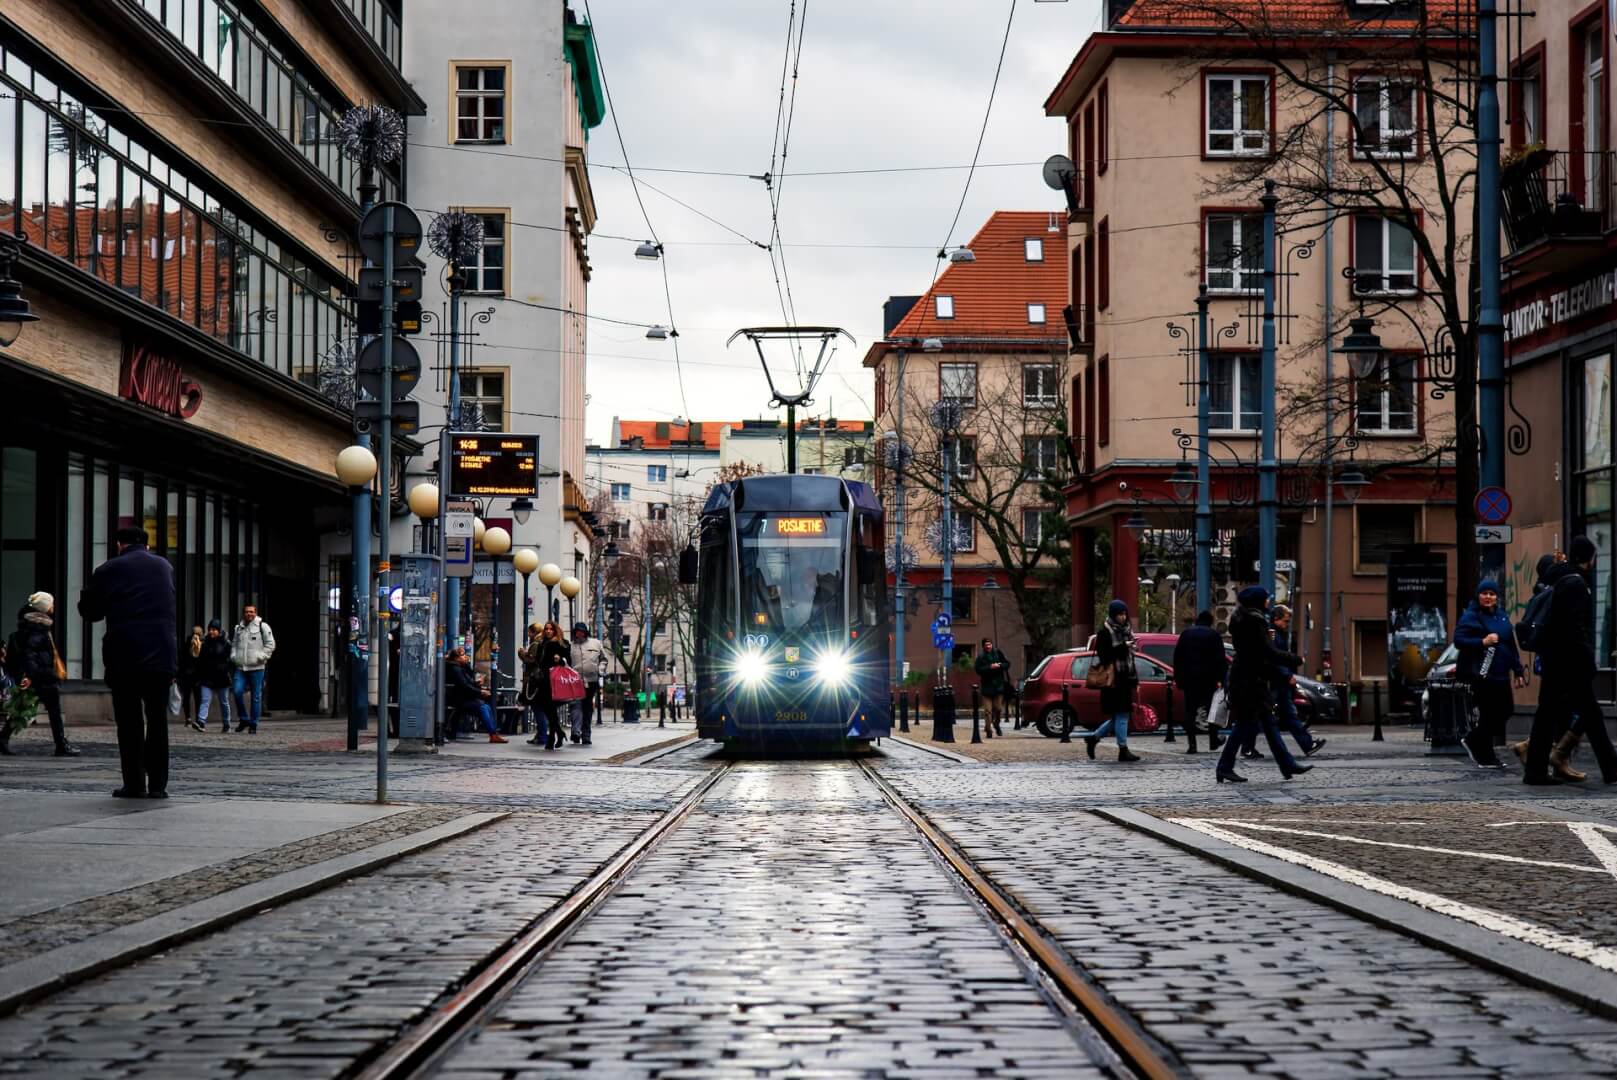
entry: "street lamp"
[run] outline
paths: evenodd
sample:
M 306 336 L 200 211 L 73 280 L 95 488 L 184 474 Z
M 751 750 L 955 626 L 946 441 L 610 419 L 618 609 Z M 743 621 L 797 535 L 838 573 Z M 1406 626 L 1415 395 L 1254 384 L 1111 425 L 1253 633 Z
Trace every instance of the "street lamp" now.
M 531 618 L 531 610 L 529 593 L 530 575 L 539 567 L 539 557 L 537 552 L 530 548 L 522 548 L 514 554 L 512 560 L 514 569 L 523 576 L 523 615 L 524 631 Z
M 1170 597 L 1170 633 L 1177 634 L 1177 598 L 1182 580 L 1181 576 L 1176 573 L 1169 573 L 1164 579 L 1164 583 L 1168 586 Z
M 511 504 L 512 517 L 516 524 L 525 525 L 530 518 L 535 505 L 530 498 L 523 496 L 513 500 Z
M 582 588 L 582 583 L 577 577 L 569 575 L 560 580 L 559 586 L 563 594 L 569 600 L 569 624 L 576 622 L 576 612 L 575 601 Z
M 356 752 L 359 747 L 359 732 L 366 726 L 369 711 L 368 664 L 366 649 L 370 617 L 368 538 L 370 533 L 370 494 L 368 489 L 379 468 L 374 453 L 366 446 L 352 444 L 338 453 L 335 464 L 336 477 L 354 493 L 354 530 L 352 534 L 351 605 L 349 620 L 349 686 L 347 748 Z
M 553 596 L 555 586 L 559 583 L 563 575 L 561 568 L 555 563 L 547 563 L 538 569 L 541 583 L 547 588 L 547 598 L 546 621 L 553 621 L 555 617 L 555 606 Z
M 648 240 L 638 245 L 635 251 L 635 258 L 654 262 L 660 258 L 662 251 L 661 245 Z
M 1368 477 L 1354 464 L 1350 461 L 1347 467 L 1336 479 L 1336 485 L 1340 489 L 1344 502 L 1350 506 L 1356 503 L 1364 488 L 1370 484 Z
M 1362 309 L 1360 315 L 1349 320 L 1349 331 L 1336 350 L 1347 356 L 1350 369 L 1355 378 L 1364 379 L 1372 377 L 1379 370 L 1386 351 L 1379 337 L 1373 330 L 1374 320 L 1363 314 Z
M 659 325 L 652 325 L 646 332 L 645 337 L 650 340 L 667 340 L 670 335 L 670 331 L 666 327 Z
M 13 278 L 12 273 L 14 265 L 21 255 L 21 242 L 14 240 L 0 241 L 0 348 L 8 347 L 16 341 L 27 322 L 37 321 L 39 317 L 31 312 L 29 302 L 22 294 L 20 283 Z
M 946 254 L 950 264 L 966 264 L 975 262 L 975 254 L 970 248 L 962 245 L 950 252 L 940 251 L 938 257 L 943 258 Z
M 430 521 L 436 518 L 439 512 L 439 488 L 435 483 L 425 482 L 412 487 L 407 496 L 407 503 L 411 512 L 424 522 Z
M 337 455 L 335 469 L 338 478 L 345 486 L 357 488 L 368 485 L 377 472 L 378 466 L 376 458 L 370 449 L 364 446 L 352 445 L 345 448 Z
M 1168 479 L 1176 500 L 1180 502 L 1188 502 L 1195 494 L 1200 482 L 1194 469 L 1184 457 Z

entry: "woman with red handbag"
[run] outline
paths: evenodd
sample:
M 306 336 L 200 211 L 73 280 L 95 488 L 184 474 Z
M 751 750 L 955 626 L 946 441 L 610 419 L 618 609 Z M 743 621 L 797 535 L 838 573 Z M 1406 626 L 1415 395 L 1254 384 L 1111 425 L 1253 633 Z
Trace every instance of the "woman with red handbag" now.
M 1134 655 L 1134 637 L 1130 628 L 1127 606 L 1121 599 L 1113 599 L 1108 607 L 1108 619 L 1096 633 L 1094 657 L 1086 683 L 1100 689 L 1100 710 L 1104 720 L 1094 730 L 1076 733 L 1084 739 L 1088 758 L 1094 759 L 1097 742 L 1107 734 L 1115 734 L 1120 762 L 1132 762 L 1140 760 L 1127 746 L 1129 723 L 1133 709 L 1138 679 Z
M 530 627 L 530 645 L 519 652 L 519 658 L 526 664 L 524 697 L 544 718 L 544 745 L 547 750 L 562 748 L 566 742 L 566 735 L 559 720 L 558 704 L 552 690 L 551 669 L 568 666 L 569 652 L 562 640 L 560 628 L 556 623 L 546 621 L 536 639 L 532 636 L 534 628 Z M 530 742 L 539 743 L 539 732 Z

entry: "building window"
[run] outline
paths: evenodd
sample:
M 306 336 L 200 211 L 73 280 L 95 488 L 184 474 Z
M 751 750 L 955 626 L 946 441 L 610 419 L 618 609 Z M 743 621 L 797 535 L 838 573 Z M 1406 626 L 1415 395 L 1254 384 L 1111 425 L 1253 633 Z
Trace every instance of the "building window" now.
M 1595 158 L 1605 147 L 1606 106 L 1603 74 L 1606 31 L 1603 20 L 1596 16 L 1586 28 L 1583 46 L 1581 149 L 1584 153 L 1581 161 L 1574 163 L 1581 167 L 1584 191 L 1583 203 L 1586 208 L 1597 209 L 1604 205 L 1602 182 L 1606 174 L 1606 167 Z
M 506 142 L 509 65 L 502 64 L 493 66 L 455 65 L 456 89 L 455 93 L 456 143 L 472 143 L 502 144 Z
M 1418 542 L 1420 507 L 1415 505 L 1370 505 L 1360 504 L 1355 506 L 1355 533 L 1356 537 L 1355 568 L 1359 570 L 1384 571 L 1394 551 Z
M 955 314 L 954 307 L 954 298 L 950 295 L 934 295 L 935 316 L 939 319 L 953 319 Z
M 956 506 L 950 515 L 954 536 L 954 552 L 971 552 L 976 550 L 975 533 L 975 517 L 971 512 Z
M 647 520 L 652 521 L 666 521 L 668 516 L 668 504 L 660 502 L 649 502 L 647 505 Z
M 1060 473 L 1059 438 L 1053 435 L 1042 435 L 1038 436 L 1023 436 L 1023 462 L 1025 474 L 1031 478 L 1041 480 L 1057 477 Z
M 658 637 L 663 636 L 666 632 L 666 619 L 655 619 L 653 622 L 653 627 L 652 631 L 653 637 Z
M 1211 74 L 1206 77 L 1205 153 L 1209 156 L 1265 155 L 1269 149 L 1270 92 L 1271 76 L 1256 74 Z
M 466 292 L 503 295 L 507 290 L 506 229 L 506 216 L 504 212 L 475 212 L 482 222 L 484 233 L 484 242 L 476 257 L 463 267 Z
M 612 501 L 619 502 L 625 502 L 630 501 L 631 495 L 631 485 L 627 483 L 613 483 L 611 486 L 611 495 Z
M 1512 148 L 1518 149 L 1543 142 L 1543 70 L 1540 62 L 1535 60 L 1521 65 L 1512 76 L 1509 84 L 1511 92 L 1510 134 Z
M 610 538 L 616 540 L 629 540 L 631 522 L 627 519 L 619 519 L 609 523 L 608 532 Z M 618 501 L 627 501 L 627 494 L 624 499 Z M 613 496 L 616 497 L 616 491 Z
M 843 467 L 846 469 L 865 465 L 867 461 L 867 448 L 863 446 L 849 446 L 843 448 Z
M 1041 303 L 1027 303 L 1027 316 L 1029 324 L 1044 324 L 1046 321 L 1046 306 Z
M 654 673 L 665 673 L 668 669 L 668 655 L 661 653 L 654 653 L 652 657 L 652 669 Z
M 1109 245 L 1109 218 L 1102 218 L 1097 227 L 1098 296 L 1097 307 L 1102 310 L 1108 309 L 1110 300 Z
M 668 479 L 667 466 L 663 465 L 647 465 L 647 480 L 648 484 L 666 484 Z
M 1102 82 L 1097 92 L 1097 129 L 1098 161 L 1097 172 L 1103 174 L 1108 170 L 1108 159 L 1109 109 L 1107 83 Z
M 1022 513 L 1022 543 L 1024 547 L 1037 549 L 1042 546 L 1044 538 L 1044 521 L 1047 510 L 1043 508 L 1023 508 Z
M 940 377 L 940 397 L 945 400 L 952 400 L 966 407 L 976 406 L 977 382 L 977 369 L 974 363 L 944 363 L 939 365 Z
M 1415 358 L 1409 355 L 1390 354 L 1383 357 L 1377 371 L 1367 378 L 1357 380 L 1355 399 L 1355 422 L 1357 431 L 1374 434 L 1411 434 L 1416 431 Z
M 1058 403 L 1057 379 L 1058 371 L 1056 364 L 1037 363 L 1039 364 L 1024 364 L 1022 368 L 1023 382 L 1023 402 L 1025 408 L 1055 407 Z
M 1354 282 L 1357 293 L 1369 295 L 1407 295 L 1415 293 L 1417 280 L 1413 234 L 1404 224 L 1391 218 L 1378 215 L 1356 216 L 1354 223 Z
M 470 421 L 476 418 L 486 430 L 503 430 L 505 426 L 505 372 L 471 370 L 463 372 L 460 377 L 461 384 L 462 424 L 470 429 Z
M 1613 403 L 1610 356 L 1604 353 L 1585 357 L 1581 363 L 1581 384 L 1576 388 L 1578 419 L 1577 469 L 1572 479 L 1574 504 L 1573 531 L 1587 536 L 1595 543 L 1599 556 L 1595 565 L 1593 586 L 1596 634 L 1595 651 L 1599 667 L 1611 668 L 1617 644 L 1617 626 L 1612 619 L 1614 540 L 1612 426 Z
M 1026 262 L 1044 262 L 1043 238 L 1025 238 L 1024 243 L 1024 254 Z
M 968 623 L 975 622 L 975 589 L 956 586 L 952 592 L 952 609 L 951 613 L 953 621 Z M 969 651 L 964 653 L 962 647 L 957 646 L 954 651 L 957 656 L 963 655 L 969 655 Z M 969 646 L 964 647 L 969 650 Z
M 958 435 L 947 443 L 944 450 L 945 461 L 952 467 L 952 473 L 955 478 L 962 480 L 970 480 L 975 478 L 976 460 L 976 436 L 966 435 Z
M 1205 225 L 1204 280 L 1211 293 L 1243 293 L 1260 291 L 1262 286 L 1263 246 L 1263 219 L 1261 215 L 1217 213 L 1207 215 Z
M 1354 81 L 1355 151 L 1365 156 L 1398 158 L 1413 156 L 1417 149 L 1416 90 L 1413 80 L 1376 75 L 1361 77 Z
M 1109 356 L 1101 356 L 1096 364 L 1097 378 L 1096 407 L 1096 433 L 1098 445 L 1105 448 L 1109 443 L 1110 409 Z
M 1209 357 L 1210 427 L 1220 431 L 1258 431 L 1261 423 L 1260 382 L 1260 357 L 1256 354 L 1211 353 Z

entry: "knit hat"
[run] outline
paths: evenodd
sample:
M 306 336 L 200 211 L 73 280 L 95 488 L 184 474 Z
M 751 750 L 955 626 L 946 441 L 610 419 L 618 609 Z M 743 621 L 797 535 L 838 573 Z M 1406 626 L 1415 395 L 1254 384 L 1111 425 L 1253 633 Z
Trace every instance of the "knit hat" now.
M 208 623 L 207 629 L 212 630 L 222 630 L 221 620 L 215 616 Z
M 1572 564 L 1580 566 L 1593 560 L 1597 554 L 1596 545 L 1586 536 L 1580 535 L 1573 538 L 1569 544 L 1567 550 L 1568 559 Z
M 1113 599 L 1108 606 L 1108 615 L 1114 617 L 1119 614 L 1127 614 L 1127 605 L 1120 599 Z
M 39 591 L 30 595 L 27 600 L 28 606 L 37 612 L 48 613 L 54 609 L 54 597 L 49 592 Z
M 1269 597 L 1268 591 L 1261 586 L 1253 585 L 1242 589 L 1238 594 L 1238 601 L 1242 607 L 1264 607 Z
M 587 635 L 589 632 L 589 627 L 584 622 L 580 621 L 574 623 L 571 629 L 574 632 L 582 632 Z
M 1487 578 L 1479 581 L 1476 591 L 1479 597 L 1484 592 L 1492 592 L 1498 595 L 1500 591 L 1497 581 L 1491 578 Z

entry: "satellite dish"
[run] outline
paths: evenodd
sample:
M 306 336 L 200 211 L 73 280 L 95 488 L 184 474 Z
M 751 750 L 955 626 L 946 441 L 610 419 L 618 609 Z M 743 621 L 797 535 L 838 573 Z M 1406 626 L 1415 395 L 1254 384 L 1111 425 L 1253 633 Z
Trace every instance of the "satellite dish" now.
M 1047 159 L 1042 168 L 1043 179 L 1047 186 L 1054 190 L 1063 191 L 1077 172 L 1076 167 L 1072 160 L 1065 155 L 1057 154 Z

